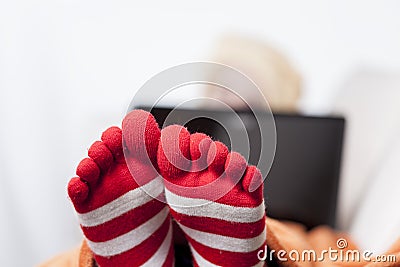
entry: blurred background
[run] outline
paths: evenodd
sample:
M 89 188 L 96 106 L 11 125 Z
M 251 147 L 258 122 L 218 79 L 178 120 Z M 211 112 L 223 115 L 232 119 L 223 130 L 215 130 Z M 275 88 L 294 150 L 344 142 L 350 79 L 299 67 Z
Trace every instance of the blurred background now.
M 269 64 L 251 65 L 245 63 L 242 71 L 259 83 L 276 79 L 271 88 L 286 88 L 279 81 L 293 80 L 294 94 L 281 98 L 281 102 L 293 96 L 288 109 L 314 115 L 336 113 L 347 117 L 346 138 L 339 203 L 338 226 L 352 234 L 361 247 L 378 252 L 385 250 L 400 234 L 400 172 L 398 166 L 400 158 L 400 32 L 400 1 L 316 1 L 254 1 L 250 3 L 234 3 L 230 1 L 203 1 L 199 2 L 175 1 L 147 1 L 137 4 L 130 1 L 18 1 L 0 1 L 0 238 L 1 265 L 6 266 L 32 266 L 79 243 L 82 237 L 72 206 L 67 198 L 66 187 L 68 181 L 74 174 L 75 168 L 93 141 L 100 138 L 101 132 L 111 125 L 119 125 L 136 90 L 147 80 L 157 73 L 169 67 L 186 62 L 207 60 L 224 61 L 220 56 L 224 45 L 247 39 L 238 51 L 268 51 L 265 61 L 276 60 L 284 65 L 283 70 L 270 76 Z M 233 49 L 233 54 L 238 54 L 238 60 L 251 58 Z M 187 98 L 197 91 L 189 91 Z

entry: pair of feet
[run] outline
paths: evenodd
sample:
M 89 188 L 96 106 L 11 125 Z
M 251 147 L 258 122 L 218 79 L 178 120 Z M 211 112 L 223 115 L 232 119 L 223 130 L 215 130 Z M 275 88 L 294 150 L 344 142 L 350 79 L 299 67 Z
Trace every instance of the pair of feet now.
M 244 158 L 236 152 L 229 152 L 226 146 L 200 133 L 191 134 L 183 127 L 176 125 L 166 127 L 161 132 L 152 114 L 137 109 L 127 115 L 122 124 L 122 129 L 113 126 L 104 132 L 100 141 L 95 142 L 89 149 L 88 156 L 79 163 L 76 173 L 78 177 L 72 178 L 68 185 L 68 194 L 75 208 L 83 232 L 98 264 L 103 267 L 116 266 L 173 266 L 174 262 L 172 217 L 183 231 L 190 246 L 195 266 L 263 266 L 256 253 L 265 246 L 266 237 L 265 215 L 261 174 L 255 166 L 248 166 Z

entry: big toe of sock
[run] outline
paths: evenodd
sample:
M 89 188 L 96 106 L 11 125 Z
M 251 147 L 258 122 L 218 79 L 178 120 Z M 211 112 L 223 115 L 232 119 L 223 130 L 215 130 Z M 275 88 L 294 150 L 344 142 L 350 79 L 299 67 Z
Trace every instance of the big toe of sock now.
M 172 125 L 165 128 L 161 131 L 161 135 L 160 142 L 158 147 L 158 151 L 157 160 L 159 169 L 161 174 L 165 179 L 172 180 L 179 177 L 185 173 L 190 171 L 191 164 L 190 149 L 190 134 L 187 129 L 179 125 Z
M 123 141 L 125 145 L 126 153 L 130 156 L 142 161 L 156 164 L 157 150 L 160 137 L 160 130 L 158 125 L 154 117 L 150 113 L 143 110 L 134 110 L 127 114 L 122 123 L 122 135 Z

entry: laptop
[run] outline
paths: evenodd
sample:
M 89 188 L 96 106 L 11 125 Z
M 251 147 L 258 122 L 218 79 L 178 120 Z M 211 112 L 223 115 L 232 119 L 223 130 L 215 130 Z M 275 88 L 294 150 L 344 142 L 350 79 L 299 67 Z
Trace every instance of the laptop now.
M 308 229 L 323 224 L 334 227 L 336 218 L 336 208 L 345 121 L 342 117 L 323 116 L 319 117 L 294 114 L 284 114 L 274 113 L 273 117 L 276 125 L 276 147 L 275 156 L 264 183 L 264 191 L 267 215 L 273 218 L 284 220 L 288 220 L 303 223 Z M 230 123 L 235 123 L 235 119 L 231 118 L 234 113 L 222 110 L 182 109 L 176 109 L 161 107 L 150 108 L 144 106 L 139 108 L 150 111 L 154 116 L 161 128 L 171 124 L 178 124 L 185 125 L 190 132 L 202 132 L 221 142 L 225 143 L 228 147 L 232 147 L 229 137 L 224 127 L 210 117 L 223 119 L 225 128 Z M 234 146 L 236 151 L 240 153 L 249 153 L 249 164 L 257 165 L 260 154 L 261 135 L 256 123 L 254 114 L 250 111 L 237 111 L 236 113 L 244 123 L 249 138 L 250 150 L 248 150 L 248 145 L 242 147 L 238 144 Z M 269 116 L 259 116 L 265 119 Z M 196 118 L 189 121 L 188 118 Z

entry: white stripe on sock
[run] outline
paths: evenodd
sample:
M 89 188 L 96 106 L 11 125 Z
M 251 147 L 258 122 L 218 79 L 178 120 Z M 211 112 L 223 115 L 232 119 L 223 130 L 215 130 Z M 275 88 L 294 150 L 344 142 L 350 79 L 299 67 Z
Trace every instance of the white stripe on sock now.
M 85 227 L 90 227 L 99 225 L 111 220 L 133 209 L 143 205 L 148 202 L 154 199 L 153 196 L 159 196 L 163 192 L 164 188 L 162 180 L 159 176 L 141 187 L 139 187 L 126 193 L 118 198 L 108 203 L 103 206 L 89 212 L 81 214 L 82 213 L 78 213 L 78 218 L 81 225 Z
M 263 202 L 258 206 L 253 208 L 249 207 L 237 207 L 201 199 L 190 198 L 179 196 L 166 189 L 165 188 L 165 193 L 167 201 L 171 209 L 172 209 L 178 213 L 190 216 L 206 217 L 210 218 L 214 218 L 227 221 L 241 223 L 249 223 L 256 222 L 263 218 L 265 214 L 265 207 Z
M 127 233 L 110 240 L 102 242 L 93 242 L 87 239 L 88 245 L 95 254 L 102 256 L 107 257 L 119 254 L 135 247 L 151 236 L 163 223 L 169 214 L 169 210 L 167 206 L 159 212 L 159 213 L 149 220 L 138 227 Z
M 266 228 L 264 228 L 263 232 L 259 235 L 255 237 L 246 239 L 230 237 L 196 230 L 190 228 L 178 223 L 182 230 L 190 237 L 196 241 L 206 246 L 211 248 L 233 252 L 239 252 L 244 253 L 251 252 L 261 247 L 264 243 L 266 239 Z
M 194 259 L 198 265 L 198 266 L 205 267 L 221 267 L 218 265 L 216 265 L 210 262 L 205 259 L 191 246 L 190 247 L 191 251 Z
M 202 267 L 222 267 L 214 264 L 205 259 L 191 246 L 190 246 L 193 257 L 198 265 Z M 260 262 L 253 266 L 251 267 L 262 267 L 264 266 L 264 262 L 260 261 Z
M 171 242 L 172 240 L 172 223 L 170 223 L 168 233 L 163 242 L 155 254 L 147 261 L 142 265 L 140 266 L 144 267 L 148 267 L 161 266 L 165 261 L 168 255 L 170 248 L 172 244 Z

